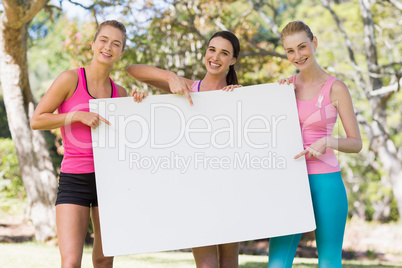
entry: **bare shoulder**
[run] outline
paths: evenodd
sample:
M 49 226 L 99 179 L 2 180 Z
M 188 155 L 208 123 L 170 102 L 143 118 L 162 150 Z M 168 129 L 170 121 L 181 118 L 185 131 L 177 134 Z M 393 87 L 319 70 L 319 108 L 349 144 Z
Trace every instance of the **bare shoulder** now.
M 78 82 L 78 74 L 76 70 L 66 70 L 68 71 L 63 71 L 55 80 L 51 86 L 49 90 L 55 90 L 58 92 L 63 93 L 63 95 L 68 96 L 66 95 L 70 96 L 77 86 Z
M 115 83 L 115 85 L 118 91 L 120 97 L 125 97 L 127 96 L 127 92 L 125 88 Z
M 345 102 L 349 103 L 351 102 L 351 98 L 349 90 L 346 84 L 343 82 L 339 80 L 336 80 L 333 84 L 331 88 L 331 91 L 330 96 L 331 100 L 334 104 L 334 106 L 338 108 L 339 101 L 340 102 Z
M 62 82 L 65 82 L 69 84 L 74 84 L 75 86 L 78 82 L 78 75 L 77 70 L 74 69 L 72 70 L 63 71 L 57 78 L 57 80 L 62 80 Z
M 339 80 L 337 80 L 332 84 L 331 91 L 331 99 L 335 100 L 349 96 L 350 96 L 349 90 L 346 84 L 343 82 Z
M 333 93 L 337 95 L 340 94 L 345 94 L 345 93 L 349 94 L 349 90 L 346 84 L 343 82 L 339 80 L 336 80 L 333 84 L 331 90 L 332 92 L 330 93 Z

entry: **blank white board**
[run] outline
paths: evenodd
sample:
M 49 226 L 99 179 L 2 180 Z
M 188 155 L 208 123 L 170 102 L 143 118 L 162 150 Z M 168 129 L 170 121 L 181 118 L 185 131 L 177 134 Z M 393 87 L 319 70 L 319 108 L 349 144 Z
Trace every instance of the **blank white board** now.
M 195 106 L 190 106 L 185 96 L 173 95 L 159 95 L 149 96 L 140 103 L 133 102 L 132 97 L 90 100 L 90 109 L 104 117 L 111 123 L 111 127 L 102 123 L 92 134 L 97 188 L 104 255 L 111 256 L 172 250 L 258 239 L 310 231 L 315 229 L 315 224 L 306 168 L 305 159 L 292 159 L 303 147 L 293 87 L 274 83 L 238 88 L 232 92 L 214 91 L 190 94 Z

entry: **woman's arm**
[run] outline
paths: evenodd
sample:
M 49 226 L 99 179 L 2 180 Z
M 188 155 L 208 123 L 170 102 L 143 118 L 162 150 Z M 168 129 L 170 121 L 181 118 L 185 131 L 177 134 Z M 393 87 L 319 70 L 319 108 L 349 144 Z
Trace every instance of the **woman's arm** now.
M 342 122 L 342 124 L 346 134 L 346 138 L 335 138 L 329 137 L 327 143 L 328 147 L 342 152 L 349 153 L 358 153 L 362 148 L 362 141 L 358 124 L 355 114 L 351 97 L 348 89 L 346 85 L 341 81 L 337 80 L 333 84 L 330 97 L 332 102 L 337 109 Z
M 193 104 L 190 96 L 189 92 L 194 81 L 184 78 L 178 76 L 173 72 L 157 68 L 152 66 L 139 64 L 133 64 L 126 68 L 126 72 L 132 77 L 137 80 L 145 83 L 152 86 L 165 91 L 169 93 L 178 94 L 185 94 L 191 104 Z
M 170 90 L 168 81 L 170 76 L 176 75 L 169 71 L 157 68 L 152 66 L 141 64 L 133 64 L 126 68 L 128 75 L 135 79 L 139 81 L 150 85 L 157 88 L 165 91 L 169 93 L 173 93 Z
M 100 123 L 100 121 L 110 124 L 107 120 L 97 114 L 89 112 L 77 111 L 69 113 L 59 114 L 53 114 L 59 106 L 74 93 L 78 80 L 78 75 L 76 70 L 70 70 L 62 73 L 58 76 L 37 106 L 30 122 L 32 129 L 50 130 L 75 122 L 79 121 L 95 129 Z
M 127 92 L 125 88 L 117 84 L 115 84 L 119 94 L 119 97 L 126 97 L 128 96 Z

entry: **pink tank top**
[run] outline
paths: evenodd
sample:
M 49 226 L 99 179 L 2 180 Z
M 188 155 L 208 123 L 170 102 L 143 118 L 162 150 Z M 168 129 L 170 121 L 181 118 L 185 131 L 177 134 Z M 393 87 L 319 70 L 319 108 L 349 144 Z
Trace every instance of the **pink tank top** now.
M 337 80 L 332 75 L 326 82 L 322 89 L 314 99 L 306 101 L 297 100 L 297 105 L 300 124 L 304 146 L 306 148 L 319 139 L 325 136 L 331 136 L 336 122 L 338 113 L 336 108 L 333 105 L 330 99 L 330 95 L 332 84 Z M 325 153 L 318 157 L 309 157 L 306 153 L 306 161 L 308 174 L 330 173 L 340 171 L 340 166 L 333 149 L 327 148 Z M 296 76 L 292 76 L 293 83 L 295 83 Z
M 194 92 L 199 92 L 200 87 L 201 83 L 202 80 L 197 80 L 196 82 L 195 80 L 191 87 L 193 93 Z
M 90 173 L 94 172 L 94 166 L 92 145 L 91 132 L 91 128 L 88 126 L 80 122 L 74 122 L 74 123 L 61 127 L 61 132 L 64 148 L 64 156 L 61 165 L 61 172 L 78 174 L 85 173 Z M 94 98 L 88 92 L 84 67 L 79 69 L 77 69 L 78 75 L 78 82 L 77 87 L 73 95 L 59 106 L 58 111 L 59 114 L 75 111 L 84 111 L 89 112 L 89 100 Z M 112 80 L 110 79 L 112 89 L 111 98 L 119 97 L 118 91 Z

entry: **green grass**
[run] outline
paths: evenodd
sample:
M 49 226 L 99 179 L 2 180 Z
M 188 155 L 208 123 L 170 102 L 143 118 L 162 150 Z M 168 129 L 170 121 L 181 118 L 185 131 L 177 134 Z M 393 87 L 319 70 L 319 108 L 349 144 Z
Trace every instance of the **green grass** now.
M 60 267 L 60 260 L 58 248 L 54 246 L 49 246 L 33 242 L 14 244 L 0 244 L 0 268 L 51 268 Z M 146 268 L 194 268 L 195 266 L 193 259 L 192 254 L 187 252 L 164 252 L 160 253 L 154 253 L 133 255 L 119 256 L 115 258 L 114 267 L 119 268 L 133 267 Z M 240 255 L 240 268 L 266 268 L 268 259 L 267 256 L 260 256 Z M 402 264 L 377 261 L 344 261 L 343 268 L 355 268 L 364 267 L 368 268 L 380 266 L 389 268 L 396 267 L 402 267 Z M 309 268 L 318 267 L 317 263 L 317 259 L 312 259 L 296 258 L 293 267 L 296 268 Z M 92 247 L 85 247 L 82 264 L 82 268 L 88 268 L 92 267 L 91 258 Z

